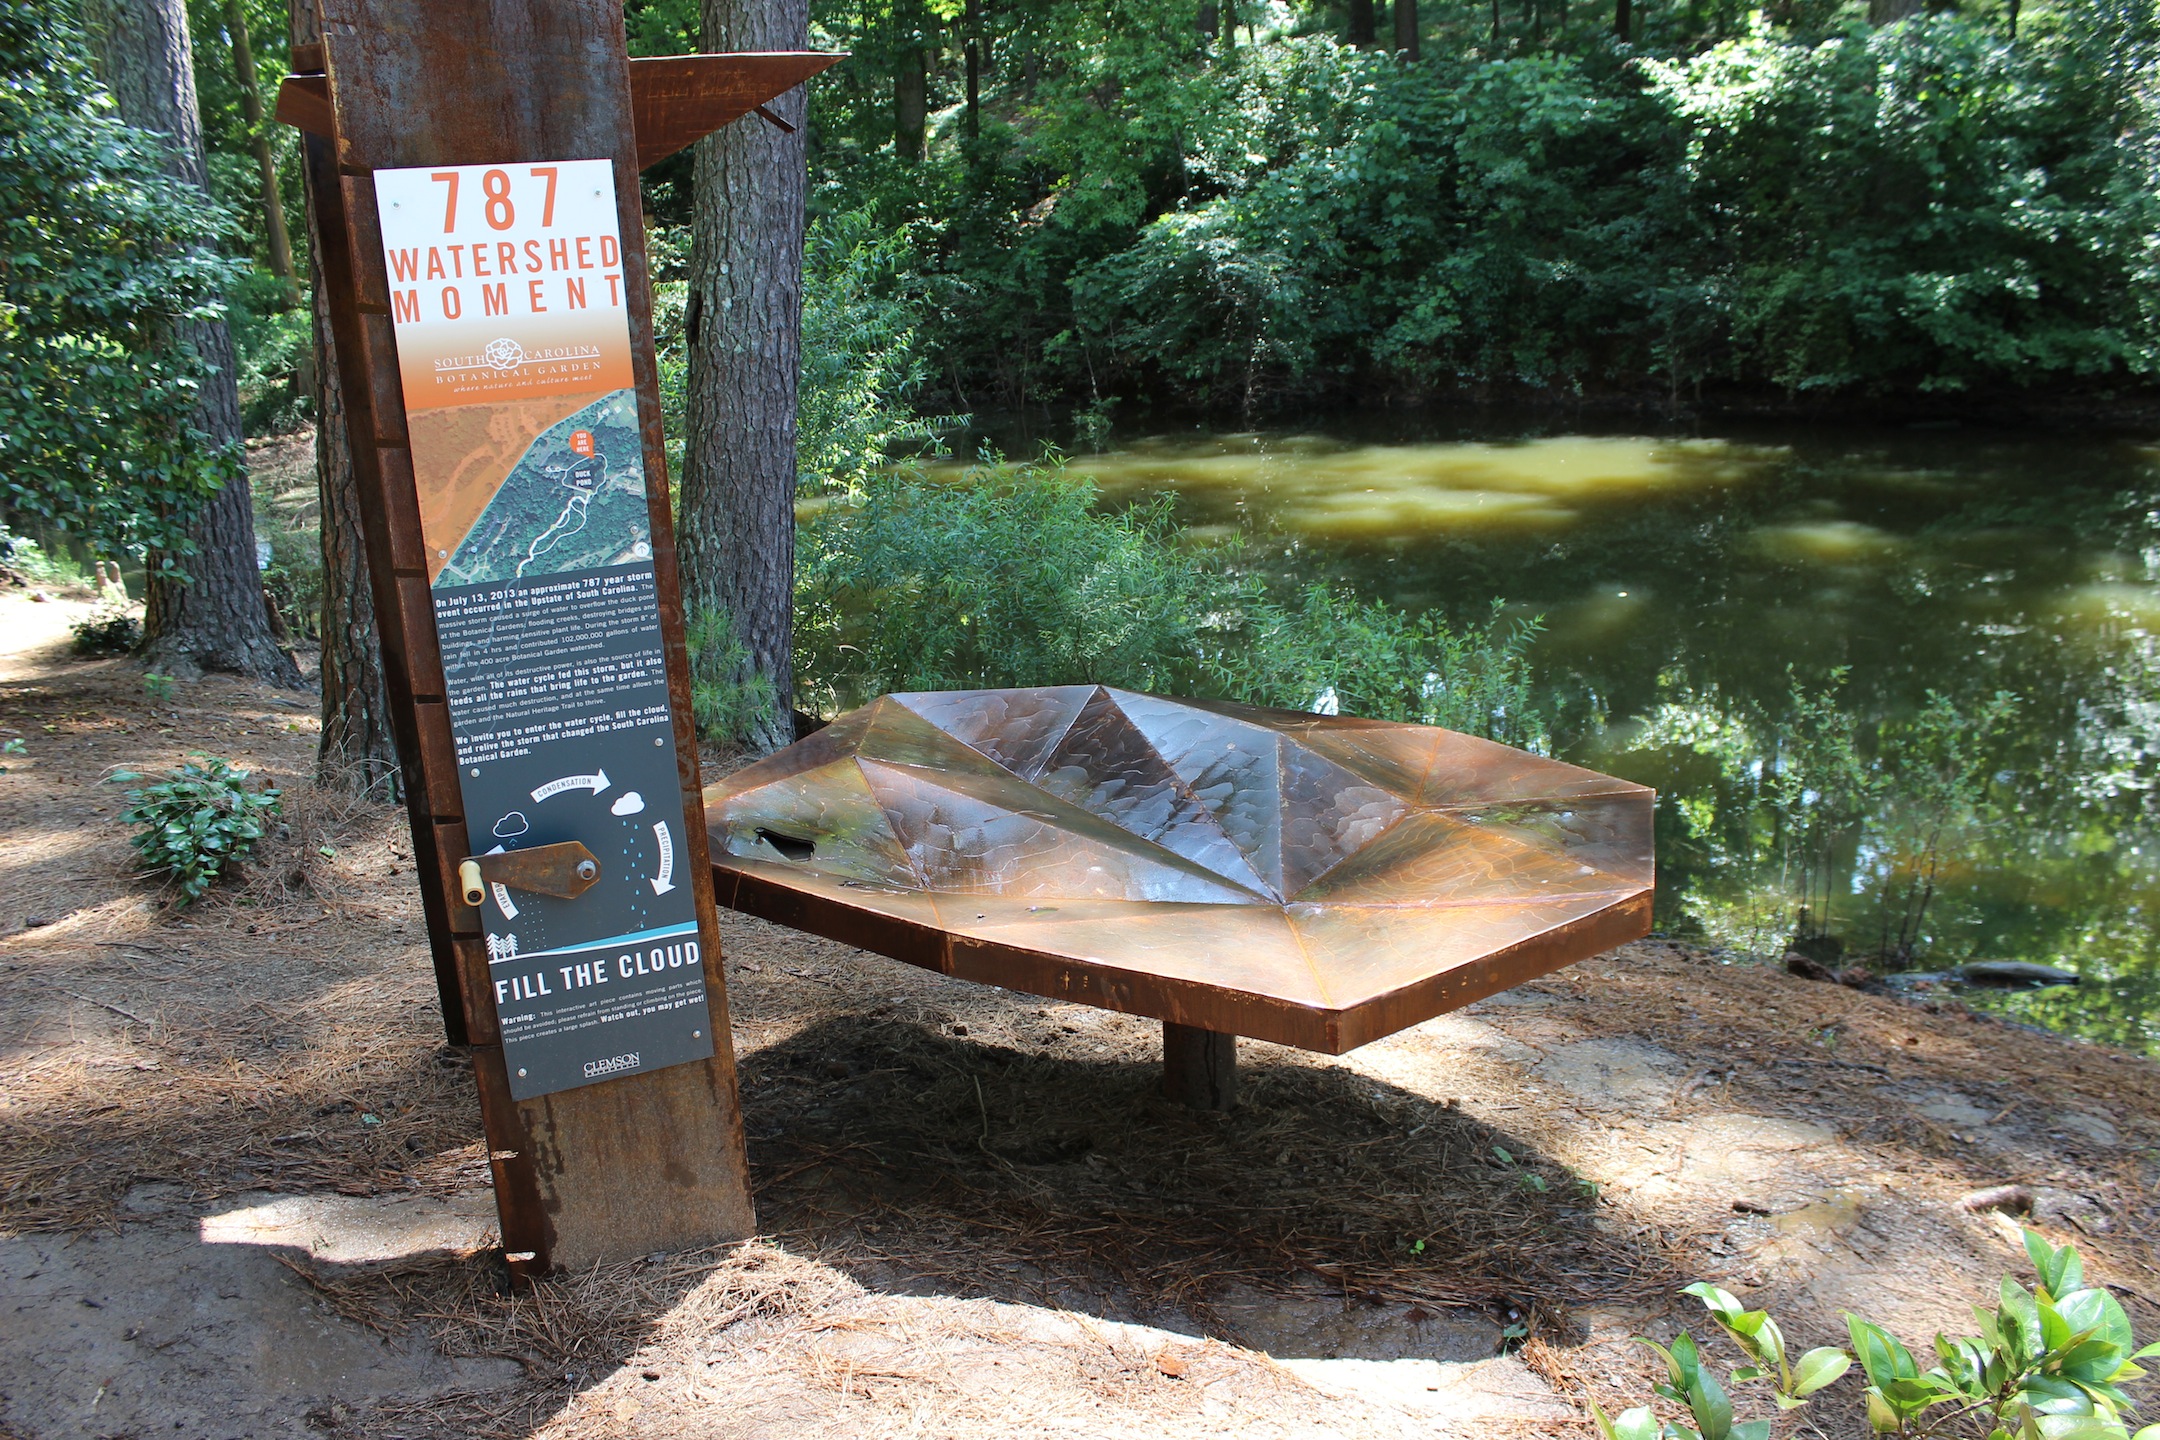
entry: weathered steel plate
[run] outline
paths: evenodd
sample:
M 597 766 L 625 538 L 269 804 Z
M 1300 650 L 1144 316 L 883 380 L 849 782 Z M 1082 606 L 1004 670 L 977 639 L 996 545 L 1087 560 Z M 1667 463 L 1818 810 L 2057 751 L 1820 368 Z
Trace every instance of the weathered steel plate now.
M 1647 933 L 1653 880 L 1650 789 L 1470 736 L 1430 727 L 1176 700 L 1087 685 L 1037 689 L 903 694 L 884 697 L 705 792 L 719 903 L 963 978 L 1335 1054 Z

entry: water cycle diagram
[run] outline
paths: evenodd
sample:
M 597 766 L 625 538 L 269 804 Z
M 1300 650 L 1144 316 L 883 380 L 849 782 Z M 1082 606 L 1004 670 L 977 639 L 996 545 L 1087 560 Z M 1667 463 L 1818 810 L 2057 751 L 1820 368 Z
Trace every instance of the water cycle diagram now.
M 635 933 L 683 920 L 677 869 L 678 823 L 649 812 L 643 792 L 623 786 L 603 768 L 590 773 L 561 775 L 506 797 L 516 806 L 503 812 L 491 825 L 492 853 L 570 838 L 587 843 L 600 863 L 600 878 L 589 900 L 561 901 L 492 884 L 487 925 L 491 958 L 506 958 L 600 938 L 590 932 L 598 919 L 603 933 Z

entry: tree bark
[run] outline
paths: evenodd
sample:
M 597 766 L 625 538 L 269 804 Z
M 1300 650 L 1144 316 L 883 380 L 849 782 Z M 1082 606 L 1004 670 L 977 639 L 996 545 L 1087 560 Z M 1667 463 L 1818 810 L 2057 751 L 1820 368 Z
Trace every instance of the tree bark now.
M 298 306 L 301 299 L 270 132 L 264 126 L 264 114 L 243 0 L 224 0 L 225 18 L 244 117 L 258 163 L 267 245 L 272 271 L 284 284 L 287 309 Z M 293 7 L 295 13 L 312 8 L 304 2 Z
M 297 664 L 276 642 L 257 561 L 251 497 L 240 458 L 242 438 L 234 354 L 228 325 L 221 319 L 184 323 L 179 332 L 207 365 L 193 421 L 211 443 L 232 453 L 232 477 L 204 502 L 188 531 L 196 553 L 172 559 L 187 576 L 185 582 L 162 575 L 163 555 L 151 555 L 146 600 L 144 655 L 154 667 L 185 678 L 207 669 L 239 673 L 297 688 L 301 682 Z M 99 47 L 104 79 L 126 124 L 166 136 L 169 173 L 206 189 L 206 167 L 184 0 L 94 0 L 88 8 Z
M 323 597 L 321 618 L 321 727 L 316 768 L 318 786 L 395 803 L 403 798 L 400 764 L 391 723 L 354 465 L 321 260 L 320 218 L 316 213 L 311 192 L 305 219 L 308 228 L 313 331 L 312 391 L 316 420 L 315 457 L 319 499 Z M 291 6 L 291 43 L 296 46 L 321 42 L 319 21 L 314 4 L 301 0 Z M 304 135 L 305 160 L 323 180 L 336 184 L 336 161 L 329 140 Z
M 1869 0 L 1869 24 L 1879 27 L 1887 25 L 1919 13 L 1923 9 L 1922 0 Z
M 1369 47 L 1375 43 L 1376 35 L 1375 9 L 1374 0 L 1348 0 L 1348 43 L 1354 46 Z
M 804 94 L 798 89 L 770 103 L 795 129 L 791 134 L 761 122 L 739 121 L 698 142 L 694 172 L 695 208 L 686 323 L 689 357 L 679 548 L 686 608 L 693 614 L 725 613 L 749 656 L 744 683 L 763 675 L 777 702 L 751 735 L 739 737 L 757 752 L 775 750 L 793 740 L 791 644 L 795 547 L 796 439 L 806 167 Z M 707 51 L 775 51 L 808 47 L 808 0 L 701 0 L 702 46 Z
M 1421 43 L 1419 13 L 1417 0 L 1394 0 L 1393 13 L 1394 49 L 1408 60 L 1415 61 L 1421 58 Z
M 1624 42 L 1630 40 L 1633 26 L 1633 10 L 1631 0 L 1616 0 L 1615 7 L 1614 34 Z
M 894 101 L 896 151 L 904 161 L 919 162 L 926 152 L 928 105 L 927 78 L 927 56 L 921 43 L 916 41 L 903 48 L 896 67 Z
M 977 0 L 966 0 L 963 15 L 965 38 L 965 134 L 970 141 L 980 138 L 980 117 L 981 30 Z

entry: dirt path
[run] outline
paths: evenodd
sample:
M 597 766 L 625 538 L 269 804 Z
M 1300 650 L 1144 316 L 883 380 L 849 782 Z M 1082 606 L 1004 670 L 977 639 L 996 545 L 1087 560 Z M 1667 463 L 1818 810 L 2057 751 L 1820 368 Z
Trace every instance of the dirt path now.
M 510 1293 L 487 1246 L 491 1213 L 468 1073 L 442 1040 L 401 817 L 328 800 L 306 785 L 316 730 L 313 699 L 213 677 L 156 701 L 132 661 L 70 658 L 65 628 L 87 605 L 0 595 L 0 742 L 0 887 L 0 1433 L 18 1436 L 598 1436 L 1588 1435 L 1576 1405 L 1648 1393 L 1634 1332 L 1670 1333 L 1677 1286 L 1705 1277 L 1770 1305 L 1805 1340 L 1834 1339 L 1840 1310 L 1861 1307 L 1918 1342 L 2023 1266 L 2007 1218 L 1957 1208 L 1966 1192 L 2012 1181 L 2039 1188 L 2051 1235 L 2077 1239 L 2144 1329 L 2156 1332 L 2160 1065 L 1967 1015 L 1805 982 L 1658 941 L 1633 946 L 1336 1060 L 1248 1043 L 1240 1111 L 1196 1116 L 1156 1097 L 1153 1024 L 952 981 L 740 917 L 723 930 L 763 1239 L 741 1248 L 638 1262 Z M 255 768 L 287 790 L 286 828 L 241 877 L 184 911 L 132 873 L 112 771 L 164 768 L 200 750 Z M 1779 1433 L 1861 1434 L 1836 1401 Z

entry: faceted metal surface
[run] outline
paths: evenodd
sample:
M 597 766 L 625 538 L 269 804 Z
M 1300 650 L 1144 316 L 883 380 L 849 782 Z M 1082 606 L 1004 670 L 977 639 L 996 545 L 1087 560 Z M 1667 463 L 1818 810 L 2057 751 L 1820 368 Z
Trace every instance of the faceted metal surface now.
M 1160 697 L 1094 686 L 888 695 L 706 791 L 719 902 L 963 978 L 1335 1054 L 1647 933 L 1653 877 L 1650 789 L 1448 730 Z

